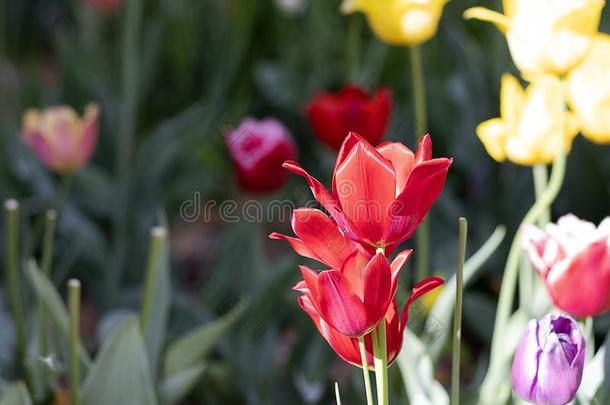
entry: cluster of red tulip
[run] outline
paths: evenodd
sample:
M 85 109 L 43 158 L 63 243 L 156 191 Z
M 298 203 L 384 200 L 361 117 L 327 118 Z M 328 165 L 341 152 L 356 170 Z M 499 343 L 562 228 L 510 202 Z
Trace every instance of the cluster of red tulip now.
M 305 177 L 314 196 L 330 215 L 316 209 L 300 208 L 293 212 L 292 227 L 296 237 L 272 233 L 270 238 L 287 240 L 296 252 L 302 256 L 316 260 L 330 269 L 319 272 L 305 266 L 299 266 L 303 279 L 293 288 L 301 294 L 299 305 L 310 315 L 320 332 L 344 361 L 360 366 L 362 364 L 358 338 L 365 338 L 368 364 L 373 364 L 371 333 L 384 319 L 387 327 L 387 360 L 389 364 L 395 359 L 400 350 L 410 304 L 417 298 L 444 282 L 439 278 L 431 277 L 419 282 L 412 291 L 400 315 L 395 300 L 399 273 L 411 254 L 411 250 L 400 251 L 391 262 L 387 258 L 398 245 L 412 235 L 442 190 L 451 159 L 444 158 L 432 159 L 430 136 L 423 137 L 415 154 L 401 143 L 385 143 L 375 148 L 357 134 L 351 132 L 344 141 L 337 158 L 333 176 L 332 192 L 328 190 L 294 161 L 284 162 L 284 168 Z

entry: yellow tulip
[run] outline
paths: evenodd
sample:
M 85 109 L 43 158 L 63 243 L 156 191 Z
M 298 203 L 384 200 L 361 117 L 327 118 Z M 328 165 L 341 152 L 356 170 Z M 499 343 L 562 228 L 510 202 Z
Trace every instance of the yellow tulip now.
M 511 54 L 515 64 L 527 79 L 539 74 L 565 75 L 584 58 L 589 49 L 592 38 L 598 30 L 601 11 L 605 3 L 605 0 L 503 0 L 504 15 L 482 7 L 476 7 L 466 10 L 464 17 L 468 19 L 473 18 L 494 23 L 506 36 Z
M 429 40 L 435 35 L 443 8 L 448 0 L 343 0 L 342 11 L 349 13 L 359 11 L 365 14 L 372 29 L 377 36 L 385 42 L 397 45 L 417 45 Z
M 502 77 L 501 93 L 500 118 L 494 118 L 479 124 L 476 130 L 477 134 L 490 156 L 500 163 L 507 159 L 515 163 L 523 165 L 548 164 L 552 162 L 562 147 L 567 153 L 571 146 L 572 141 L 578 132 L 578 122 L 573 113 L 565 111 L 562 82 L 554 76 L 540 76 L 524 91 L 516 78 L 507 74 Z
M 570 105 L 580 118 L 583 135 L 594 142 L 606 144 L 610 143 L 610 35 L 600 34 L 594 38 L 591 49 L 584 61 L 571 72 L 567 80 L 567 91 Z

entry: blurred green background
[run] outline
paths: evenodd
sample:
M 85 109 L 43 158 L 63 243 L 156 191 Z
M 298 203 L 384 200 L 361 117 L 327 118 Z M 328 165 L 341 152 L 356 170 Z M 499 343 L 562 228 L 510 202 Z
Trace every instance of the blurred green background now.
M 258 199 L 264 205 L 275 199 L 305 203 L 311 198 L 303 180 L 293 175 L 286 186 L 274 195 L 250 196 L 238 191 L 222 133 L 246 116 L 275 116 L 289 128 L 298 143 L 300 164 L 328 185 L 334 156 L 313 135 L 302 108 L 317 91 L 338 88 L 346 83 L 350 23 L 356 31 L 358 54 L 357 83 L 371 90 L 382 84 L 393 90 L 394 106 L 388 138 L 415 147 L 408 49 L 383 44 L 373 37 L 362 15 L 342 16 L 337 0 L 124 0 L 114 11 L 104 12 L 84 0 L 0 0 L 0 199 L 15 197 L 22 203 L 25 219 L 31 226 L 50 205 L 61 180 L 46 170 L 20 140 L 20 117 L 25 108 L 69 104 L 80 112 L 89 100 L 101 105 L 100 137 L 92 163 L 75 176 L 73 186 L 59 220 L 53 279 L 59 287 L 72 276 L 83 280 L 82 336 L 90 350 L 97 351 L 101 336 L 140 303 L 150 229 L 161 210 L 169 219 L 172 259 L 172 300 L 170 338 L 224 313 L 245 296 L 252 298 L 246 315 L 218 345 L 199 384 L 187 403 L 224 404 L 329 403 L 333 399 L 332 382 L 339 381 L 345 403 L 362 403 L 360 374 L 334 354 L 299 307 L 291 287 L 298 277 L 296 265 L 300 261 L 284 243 L 266 240 L 270 231 L 289 232 L 289 219 L 274 217 L 267 221 L 249 221 L 239 214 L 247 200 Z M 463 21 L 463 10 L 480 4 L 500 11 L 500 1 L 453 0 L 446 5 L 437 37 L 423 45 L 430 128 L 436 155 L 455 158 L 444 191 L 430 213 L 433 272 L 448 275 L 454 270 L 458 216 L 469 218 L 469 253 L 480 247 L 498 223 L 507 225 L 511 236 L 533 199 L 531 170 L 508 163 L 499 165 L 488 156 L 473 131 L 479 122 L 497 115 L 501 73 L 515 71 L 504 38 L 489 24 Z M 610 146 L 598 146 L 578 137 L 569 156 L 566 183 L 554 207 L 553 218 L 569 212 L 596 223 L 608 214 L 610 206 Z M 491 335 L 497 292 L 508 243 L 503 244 L 464 297 L 464 385 L 480 380 Z M 5 304 L 0 309 L 0 368 L 3 378 L 11 379 L 13 329 Z M 239 221 L 222 221 L 221 202 L 235 200 Z M 37 235 L 24 226 L 23 244 L 29 253 L 38 254 Z M 393 366 L 394 402 L 404 403 L 400 377 Z M 448 382 L 449 363 L 441 361 L 436 373 L 440 381 Z M 604 10 L 601 31 L 610 32 L 610 12 Z M 607 330 L 610 320 L 596 322 L 600 330 Z M 403 289 L 413 281 L 405 271 Z M 217 202 L 206 211 L 206 202 Z

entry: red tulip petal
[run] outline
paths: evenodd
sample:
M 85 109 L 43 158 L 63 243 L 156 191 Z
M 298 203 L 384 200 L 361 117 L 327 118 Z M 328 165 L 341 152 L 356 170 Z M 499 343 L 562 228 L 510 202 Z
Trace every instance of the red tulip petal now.
M 408 312 L 409 308 L 414 301 L 423 295 L 435 288 L 443 284 L 444 284 L 444 280 L 440 278 L 436 277 L 429 277 L 417 283 L 411 291 L 410 297 L 405 304 L 401 317 L 400 330 L 401 335 L 407 323 L 408 319 Z
M 337 223 L 337 224 L 348 237 L 354 240 L 358 240 L 356 230 L 350 220 L 344 214 L 339 203 L 335 198 L 319 181 L 311 176 L 297 163 L 293 161 L 286 161 L 283 165 L 283 167 L 294 173 L 303 177 L 306 179 L 315 199 L 326 209 Z
M 400 318 L 398 315 L 398 310 L 395 301 L 392 302 L 387 311 L 385 316 L 386 324 L 387 350 L 388 360 L 388 365 L 392 364 L 400 352 L 403 341 L 403 331 L 400 327 Z
M 377 245 L 382 241 L 385 233 L 385 228 L 388 222 L 388 213 L 390 205 L 394 200 L 396 187 L 394 170 L 389 161 L 382 157 L 375 149 L 365 142 L 358 142 L 352 149 L 346 158 L 338 167 L 335 176 L 337 191 L 337 196 L 341 204 L 342 210 L 354 225 L 361 237 L 360 239 L 371 245 Z
M 403 144 L 396 142 L 388 142 L 376 147 L 377 151 L 385 158 L 390 161 L 395 170 L 396 180 L 396 195 L 399 195 L 404 189 L 407 183 L 407 181 L 415 165 L 415 157 L 412 151 Z
M 318 295 L 319 307 L 319 312 L 322 318 L 341 333 L 348 336 L 355 337 L 362 336 L 369 329 L 371 325 L 367 324 L 367 312 L 362 302 L 355 293 L 349 289 L 349 284 L 340 271 L 336 270 L 330 270 L 321 272 L 318 278 L 318 285 L 319 291 Z
M 275 232 L 274 232 L 269 235 L 269 239 L 278 240 L 283 240 L 288 241 L 291 246 L 296 253 L 302 256 L 316 260 L 321 261 L 318 256 L 305 245 L 302 240 L 297 238 L 285 235 Z
M 574 256 L 558 263 L 548 273 L 545 282 L 555 305 L 559 308 L 577 317 L 583 317 L 600 315 L 610 311 L 610 247 L 608 238 L 604 236 L 603 238 L 588 245 L 586 249 Z
M 383 254 L 377 253 L 367 265 L 364 271 L 364 305 L 368 313 L 368 320 L 369 324 L 376 325 L 383 319 L 389 305 L 393 299 L 392 292 L 396 291 L 392 289 L 391 280 L 391 271 L 390 266 Z
M 395 205 L 391 206 L 391 211 L 394 216 L 386 236 L 386 241 L 397 243 L 410 237 L 418 224 L 422 222 L 426 214 L 441 193 L 444 185 L 448 169 L 452 163 L 452 159 L 440 158 L 427 161 L 416 166 L 413 170 L 402 193 L 397 197 Z
M 330 345 L 337 354 L 345 361 L 356 366 L 361 366 L 361 358 L 357 339 L 346 336 L 341 334 L 335 329 L 324 321 L 317 312 L 308 297 L 304 296 L 298 297 L 298 302 L 302 309 L 310 316 L 319 332 Z M 373 358 L 371 354 L 368 360 L 371 365 L 373 364 Z
M 343 142 L 337 156 L 335 164 L 333 171 L 332 182 L 332 189 L 333 195 L 337 196 L 336 177 L 337 168 L 344 162 L 346 158 L 352 150 L 354 146 L 361 142 L 366 142 L 365 139 L 358 134 L 354 132 L 349 132 L 347 136 Z
M 357 249 L 354 242 L 344 236 L 339 230 L 336 224 L 324 213 L 318 209 L 300 208 L 293 211 L 292 226 L 294 231 L 301 240 L 315 255 L 317 260 L 332 268 L 340 268 L 342 264 L 349 255 Z
M 343 263 L 341 266 L 341 272 L 349 286 L 350 290 L 356 294 L 363 302 L 364 299 L 364 288 L 365 270 L 369 260 L 365 255 L 358 251 L 354 251 Z
M 404 250 L 399 253 L 390 264 L 391 270 L 391 282 L 392 288 L 391 293 L 392 299 L 396 292 L 398 284 L 398 276 L 400 271 L 403 267 L 407 260 L 409 259 L 413 252 L 410 248 L 409 250 Z
M 533 266 L 543 278 L 546 278 L 551 268 L 565 258 L 566 254 L 561 244 L 551 236 L 541 229 L 534 225 L 526 225 L 522 227 L 521 245 L 527 254 Z
M 425 134 L 421 139 L 418 146 L 416 153 L 415 158 L 417 164 L 430 160 L 432 157 L 432 143 L 429 134 Z

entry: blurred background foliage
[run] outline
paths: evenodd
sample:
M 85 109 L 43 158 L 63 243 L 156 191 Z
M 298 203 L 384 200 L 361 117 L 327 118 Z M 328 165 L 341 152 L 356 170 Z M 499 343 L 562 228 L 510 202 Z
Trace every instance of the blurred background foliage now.
M 24 210 L 23 246 L 36 256 L 40 248 L 34 223 L 50 205 L 62 182 L 40 164 L 20 139 L 20 118 L 26 108 L 68 103 L 80 112 L 89 100 L 101 104 L 101 132 L 93 163 L 76 174 L 67 202 L 59 218 L 53 279 L 58 287 L 68 278 L 77 277 L 83 281 L 82 336 L 91 352 L 99 349 L 100 336 L 140 303 L 150 230 L 160 209 L 169 216 L 173 288 L 169 338 L 223 314 L 246 295 L 252 300 L 243 319 L 222 339 L 189 401 L 208 404 L 327 403 L 332 400 L 332 381 L 339 381 L 345 403 L 362 403 L 360 375 L 336 357 L 298 306 L 290 288 L 297 277 L 296 258 L 283 243 L 267 241 L 266 235 L 273 230 L 288 231 L 289 215 L 253 223 L 240 214 L 246 200 L 256 198 L 264 205 L 275 199 L 306 203 L 311 197 L 303 181 L 295 176 L 276 195 L 246 196 L 237 189 L 222 133 L 246 116 L 273 116 L 284 122 L 298 142 L 300 163 L 328 185 L 334 156 L 312 134 L 302 108 L 317 91 L 340 88 L 346 81 L 350 53 L 358 49 L 356 82 L 371 90 L 382 84 L 393 90 L 394 106 L 388 138 L 414 146 L 415 139 L 407 49 L 385 45 L 373 37 L 361 15 L 346 17 L 339 12 L 339 0 L 156 0 L 120 2 L 116 10 L 102 12 L 85 0 L 0 0 L 0 199 L 19 198 Z M 469 253 L 477 249 L 500 223 L 512 233 L 533 200 L 531 173 L 526 168 L 493 162 L 473 133 L 478 122 L 498 115 L 500 74 L 514 70 L 504 38 L 490 25 L 463 21 L 462 12 L 475 4 L 501 10 L 500 1 L 453 0 L 446 6 L 437 36 L 423 46 L 430 126 L 436 156 L 454 157 L 445 190 L 430 213 L 433 272 L 450 275 L 454 269 L 458 215 L 469 218 Z M 553 211 L 554 217 L 569 212 L 596 223 L 608 214 L 610 204 L 610 149 L 577 137 L 569 156 L 567 180 Z M 479 381 L 487 359 L 499 282 L 507 249 L 506 241 L 464 296 L 464 384 Z M 0 370 L 11 370 L 13 331 L 5 305 L 0 312 Z M 237 200 L 238 222 L 223 221 L 219 211 L 224 200 Z M 396 403 L 405 403 L 399 374 L 392 368 Z M 440 381 L 449 382 L 449 363 L 441 358 L 436 374 Z M 610 32 L 608 9 L 604 10 L 602 31 Z M 605 331 L 610 321 L 598 321 L 595 326 Z M 123 152 L 128 158 L 126 168 L 118 162 Z M 404 272 L 404 288 L 410 284 L 409 272 Z M 422 320 L 426 308 L 416 307 Z

